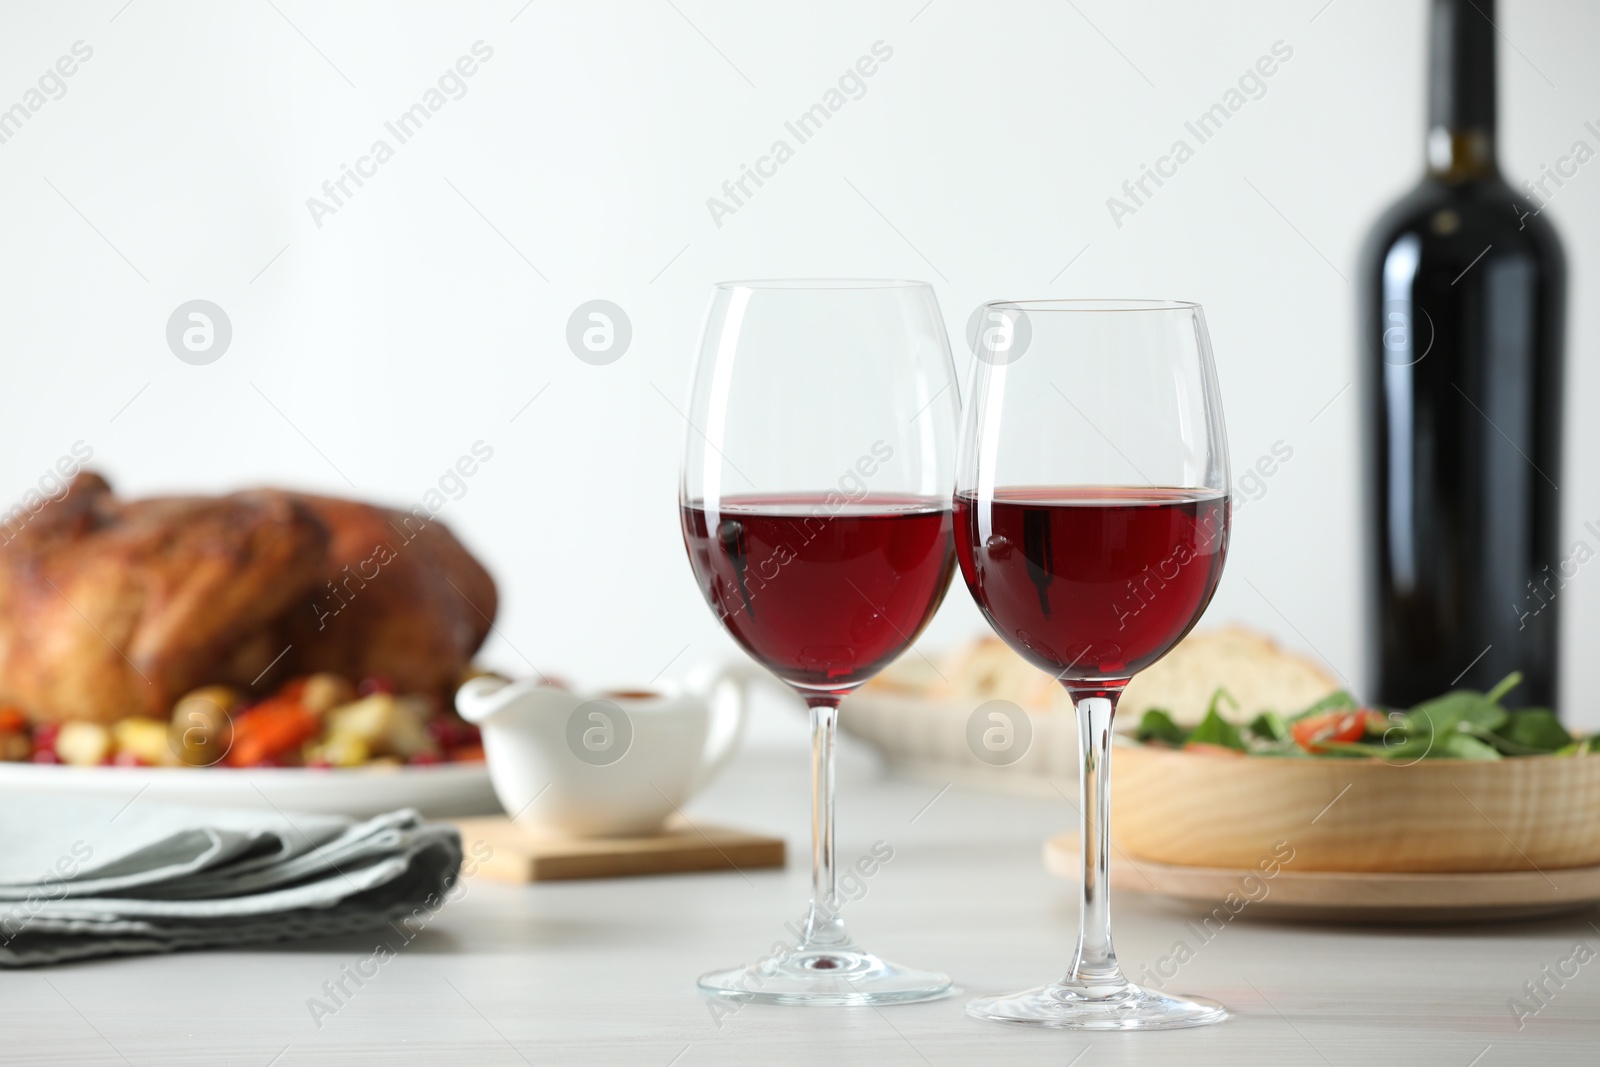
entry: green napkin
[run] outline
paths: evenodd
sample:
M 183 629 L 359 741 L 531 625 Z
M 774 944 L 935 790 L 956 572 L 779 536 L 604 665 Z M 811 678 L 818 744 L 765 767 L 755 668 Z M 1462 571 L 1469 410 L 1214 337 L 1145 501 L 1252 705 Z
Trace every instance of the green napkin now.
M 424 822 L 413 809 L 392 812 L 364 821 L 326 816 L 47 797 L 8 797 L 0 805 L 0 967 L 32 966 L 95 957 L 330 936 L 380 929 L 438 908 L 457 877 L 462 857 L 460 837 L 452 826 Z

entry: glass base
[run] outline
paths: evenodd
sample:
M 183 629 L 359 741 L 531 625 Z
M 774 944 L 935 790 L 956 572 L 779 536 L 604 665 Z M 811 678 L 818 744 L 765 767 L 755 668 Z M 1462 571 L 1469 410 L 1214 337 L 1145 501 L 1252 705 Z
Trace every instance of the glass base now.
M 943 973 L 906 969 L 854 948 L 796 950 L 780 959 L 770 959 L 744 967 L 707 973 L 699 979 L 699 988 L 714 995 L 748 1003 L 824 1005 L 869 1005 L 916 1002 L 948 996 L 953 990 L 951 979 Z
M 1090 1030 L 1155 1030 L 1194 1027 L 1221 1022 L 1228 1017 L 1223 1005 L 1205 998 L 1168 995 L 1126 983 L 1108 993 L 1089 993 L 1085 988 L 1057 982 L 1016 994 L 976 998 L 965 1005 L 968 1014 L 981 1019 L 1054 1028 Z

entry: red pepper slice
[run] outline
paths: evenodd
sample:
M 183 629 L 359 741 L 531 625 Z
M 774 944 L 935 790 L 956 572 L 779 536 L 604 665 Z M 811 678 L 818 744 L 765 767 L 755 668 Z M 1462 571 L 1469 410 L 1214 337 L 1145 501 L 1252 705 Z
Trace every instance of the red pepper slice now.
M 1387 724 L 1387 717 L 1378 712 L 1364 708 L 1351 711 L 1330 712 L 1298 721 L 1291 725 L 1291 735 L 1296 743 L 1309 752 L 1319 754 L 1327 751 L 1322 742 L 1352 743 L 1360 741 L 1367 732 L 1369 724 Z

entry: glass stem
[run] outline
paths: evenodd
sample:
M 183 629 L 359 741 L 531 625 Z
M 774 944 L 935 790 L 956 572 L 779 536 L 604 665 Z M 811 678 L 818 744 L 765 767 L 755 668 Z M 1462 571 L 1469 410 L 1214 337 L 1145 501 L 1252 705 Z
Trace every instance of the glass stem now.
M 1109 815 L 1112 725 L 1120 689 L 1099 689 L 1087 692 L 1071 691 L 1077 707 L 1081 759 L 1080 782 L 1082 893 L 1080 903 L 1080 930 L 1076 954 L 1065 983 L 1091 996 L 1110 994 L 1127 985 L 1114 952 L 1111 928 L 1109 885 Z
M 839 902 L 834 854 L 835 740 L 839 698 L 835 696 L 808 696 L 812 733 L 812 896 L 798 948 L 838 948 L 849 944 L 850 939 L 837 912 Z

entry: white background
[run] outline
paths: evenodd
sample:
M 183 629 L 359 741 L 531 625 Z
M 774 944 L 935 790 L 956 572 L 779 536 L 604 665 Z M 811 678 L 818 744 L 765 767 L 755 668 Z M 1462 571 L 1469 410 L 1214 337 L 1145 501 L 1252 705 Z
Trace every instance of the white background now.
M 1217 355 L 1236 475 L 1281 439 L 1294 456 L 1241 511 L 1226 576 L 1206 621 L 1244 620 L 1318 656 L 1360 685 L 1355 404 L 1353 262 L 1367 224 L 1421 172 L 1424 4 L 1419 0 L 983 3 L 966 0 L 800 3 L 531 3 L 95 2 L 9 3 L 0 35 L 0 109 L 12 105 L 79 39 L 95 53 L 0 151 L 1 496 L 8 507 L 77 439 L 126 494 L 286 484 L 410 505 L 480 438 L 495 454 L 440 516 L 490 564 L 503 590 L 500 630 L 485 658 L 525 674 L 530 663 L 583 684 L 641 683 L 736 653 L 695 591 L 674 510 L 684 401 L 709 282 L 731 276 L 912 275 L 934 281 L 957 347 L 969 311 L 986 298 L 1052 296 L 1186 297 L 1205 304 Z M 1518 182 L 1600 126 L 1600 6 L 1575 0 L 1502 0 L 1501 163 Z M 1572 266 L 1564 548 L 1600 519 L 1595 310 L 1600 163 L 1590 163 L 1552 205 Z M 808 108 L 880 39 L 894 54 L 837 116 L 719 229 L 705 204 Z M 1155 159 L 1278 40 L 1294 55 L 1138 214 L 1114 226 L 1105 200 Z M 494 57 L 336 213 L 315 226 L 305 201 L 355 159 L 479 39 Z M 1600 570 L 1585 568 L 1564 592 L 1566 715 L 1600 726 Z M 580 363 L 564 342 L 568 315 L 593 297 L 616 301 L 633 320 L 632 347 L 609 367 Z M 168 315 L 194 297 L 221 304 L 233 323 L 232 347 L 209 367 L 180 363 L 164 341 Z M 981 631 L 979 614 L 958 587 L 923 640 L 933 650 Z

